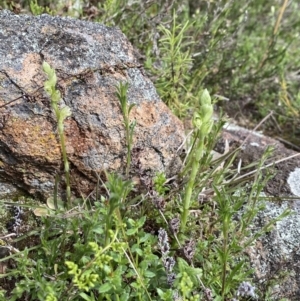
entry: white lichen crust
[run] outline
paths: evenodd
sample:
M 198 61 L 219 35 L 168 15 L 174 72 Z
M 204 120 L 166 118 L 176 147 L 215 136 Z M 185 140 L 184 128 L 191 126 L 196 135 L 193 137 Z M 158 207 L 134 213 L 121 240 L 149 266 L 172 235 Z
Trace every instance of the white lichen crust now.
M 296 196 L 299 196 L 300 198 L 300 168 L 296 168 L 293 172 L 291 172 L 288 178 L 287 183 L 289 184 L 291 192 Z

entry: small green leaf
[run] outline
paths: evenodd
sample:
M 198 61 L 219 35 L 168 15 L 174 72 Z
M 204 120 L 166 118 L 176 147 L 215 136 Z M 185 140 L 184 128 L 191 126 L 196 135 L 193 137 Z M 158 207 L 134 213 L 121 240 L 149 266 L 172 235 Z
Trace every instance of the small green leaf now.
M 128 109 L 128 115 L 130 113 L 133 108 L 133 106 L 134 108 L 136 104 L 131 104 Z
M 61 98 L 61 95 L 59 90 L 55 90 L 54 90 L 51 95 L 51 101 L 55 103 L 59 102 Z M 54 84 L 54 89 L 55 89 L 55 85 Z
M 95 226 L 92 230 L 93 232 L 99 234 L 103 234 L 104 232 L 103 227 L 100 226 L 99 225 Z
M 140 228 L 143 226 L 146 220 L 146 216 L 142 216 L 138 221 L 137 223 L 137 227 Z
M 52 87 L 50 82 L 49 81 L 45 81 L 44 86 L 44 88 L 47 94 L 51 95 L 52 93 Z
M 105 293 L 109 291 L 112 287 L 112 285 L 108 282 L 100 286 L 100 288 L 98 290 L 99 293 Z
M 204 105 L 201 107 L 201 111 L 202 119 L 203 123 L 209 122 L 211 119 L 213 115 L 213 105 Z
M 53 210 L 57 209 L 55 208 L 54 199 L 53 197 L 49 197 L 47 200 L 47 202 L 46 202 L 48 207 Z M 57 201 L 58 209 L 64 209 L 64 202 L 62 200 L 58 199 Z
M 131 228 L 133 229 L 128 229 L 126 232 L 126 234 L 130 236 L 131 235 L 135 234 L 138 230 L 137 228 Z
M 140 248 L 138 244 L 134 244 L 131 248 L 131 252 L 133 253 L 137 253 L 138 255 L 143 256 L 143 252 Z
M 140 243 L 146 242 L 148 240 L 152 238 L 150 237 L 152 237 L 150 233 L 146 233 L 143 237 L 140 238 Z
M 84 300 L 89 301 L 95 301 L 94 295 L 93 294 L 89 295 L 85 294 L 87 293 L 82 292 L 79 294 Z
M 49 64 L 45 61 L 44 60 L 42 67 L 43 67 L 43 71 L 48 74 L 51 72 L 51 68 Z
M 63 120 L 68 117 L 71 116 L 72 112 L 71 114 L 71 109 L 67 106 L 63 107 L 60 111 L 60 115 Z
M 159 296 L 162 297 L 163 297 L 164 293 L 160 288 L 158 288 L 156 289 Z
M 36 208 L 33 212 L 35 215 L 36 216 L 47 216 L 51 214 L 51 210 L 50 210 L 45 207 L 46 208 L 38 207 L 40 208 Z
M 202 119 L 199 113 L 197 112 L 195 112 L 193 118 L 193 126 L 198 129 L 200 129 L 202 125 Z
M 144 276 L 147 278 L 152 278 L 156 276 L 156 274 L 148 270 L 147 270 L 144 272 Z
M 128 222 L 131 226 L 135 226 L 136 225 L 135 220 L 134 220 L 130 218 L 128 218 L 127 222 L 128 220 Z
M 120 301 L 125 301 L 129 300 L 129 294 L 126 292 L 127 293 L 123 292 L 122 293 L 122 294 L 120 298 Z
M 211 105 L 211 98 L 209 93 L 207 89 L 204 89 L 204 90 L 200 98 L 200 102 L 202 106 L 205 105 Z

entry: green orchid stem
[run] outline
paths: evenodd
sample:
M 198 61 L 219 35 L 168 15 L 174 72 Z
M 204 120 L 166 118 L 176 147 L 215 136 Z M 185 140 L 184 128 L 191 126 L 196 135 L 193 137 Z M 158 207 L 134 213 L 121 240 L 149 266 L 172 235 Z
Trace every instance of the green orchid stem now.
M 121 106 L 121 111 L 122 111 L 125 128 L 125 132 L 127 145 L 127 152 L 126 177 L 128 178 L 130 170 L 131 162 L 131 154 L 133 139 L 133 134 L 136 123 L 135 121 L 131 122 L 129 117 L 132 109 L 135 105 L 136 104 L 132 104 L 128 106 L 127 101 L 127 92 L 129 85 L 128 83 L 122 84 L 124 83 L 120 83 L 117 87 L 117 92 L 116 94 L 120 102 Z
M 66 182 L 66 189 L 67 207 L 71 208 L 72 206 L 71 198 L 70 177 L 70 173 L 69 164 L 67 156 L 65 139 L 64 132 L 64 121 L 67 117 L 71 116 L 71 112 L 70 108 L 66 106 L 61 109 L 59 108 L 58 104 L 61 99 L 60 91 L 56 87 L 57 79 L 56 75 L 55 70 L 51 68 L 47 62 L 43 62 L 43 69 L 49 79 L 44 82 L 44 88 L 46 92 L 51 98 L 51 106 L 55 114 L 57 122 L 59 138 L 64 165 L 64 167 Z M 56 185 L 56 192 L 57 194 L 57 182 Z
M 129 175 L 130 168 L 131 164 L 131 150 L 130 128 L 128 112 L 127 111 L 124 115 L 124 120 L 126 131 L 127 150 L 127 156 L 126 173 L 126 177 L 130 176 Z
M 64 164 L 64 168 L 66 184 L 66 194 L 67 204 L 71 209 L 72 207 L 71 195 L 70 182 L 70 173 L 69 164 L 67 156 L 65 138 L 64 131 L 64 127 L 63 123 L 64 119 L 61 112 L 58 107 L 57 102 L 53 101 L 52 100 L 51 105 L 55 113 L 57 121 L 58 121 L 58 131 L 61 148 L 62 155 Z
M 192 168 L 188 183 L 187 184 L 184 200 L 183 205 L 183 210 L 181 216 L 181 233 L 183 233 L 185 229 L 189 212 L 192 194 L 195 181 L 200 164 L 200 161 L 203 155 L 204 145 L 204 135 L 200 134 L 200 136 L 197 145 L 196 150 L 192 164 Z
M 63 160 L 64 164 L 64 168 L 66 181 L 66 193 L 67 203 L 71 209 L 72 207 L 71 193 L 70 184 L 70 173 L 69 164 L 66 151 L 65 138 L 63 128 L 61 132 L 59 129 L 59 134 L 62 152 Z
M 182 235 L 184 235 L 190 208 L 193 190 L 195 184 L 195 180 L 200 167 L 200 162 L 203 156 L 204 150 L 204 145 L 205 139 L 209 134 L 212 128 L 213 124 L 212 115 L 213 117 L 213 107 L 209 93 L 206 89 L 201 93 L 199 101 L 200 108 L 198 112 L 194 112 L 193 120 L 193 124 L 196 131 L 195 133 L 193 146 L 190 155 L 190 162 L 187 163 L 187 166 L 191 166 L 191 171 L 185 192 L 182 211 L 181 216 L 181 224 L 180 228 Z

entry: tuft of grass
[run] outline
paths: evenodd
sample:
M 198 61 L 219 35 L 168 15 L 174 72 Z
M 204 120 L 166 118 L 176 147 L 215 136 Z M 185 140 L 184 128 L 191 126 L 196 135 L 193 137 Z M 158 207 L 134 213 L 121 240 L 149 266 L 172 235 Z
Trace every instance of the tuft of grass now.
M 179 116 L 184 116 L 188 103 L 186 90 L 187 90 L 186 82 L 189 78 L 188 74 L 192 66 L 192 61 L 191 52 L 189 48 L 191 40 L 187 35 L 189 30 L 194 24 L 187 20 L 183 25 L 179 23 L 174 11 L 171 25 L 160 25 L 158 28 L 161 37 L 158 42 L 159 44 L 159 60 L 148 55 L 145 65 L 156 78 L 156 86 L 159 93 L 162 98 L 173 111 Z

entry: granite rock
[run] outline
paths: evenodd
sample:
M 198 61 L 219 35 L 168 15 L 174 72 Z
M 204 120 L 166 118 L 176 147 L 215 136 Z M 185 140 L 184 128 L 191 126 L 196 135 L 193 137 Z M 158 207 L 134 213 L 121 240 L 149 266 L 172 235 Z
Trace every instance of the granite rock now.
M 128 82 L 128 104 L 136 104 L 130 115 L 130 121 L 136 120 L 133 144 L 139 167 L 153 174 L 158 171 L 163 171 L 169 176 L 175 175 L 181 167 L 181 162 L 177 151 L 184 138 L 183 124 L 175 117 L 159 97 L 152 83 L 145 74 L 138 58 L 138 54 L 122 32 L 116 28 L 110 28 L 103 25 L 69 18 L 53 17 L 45 14 L 40 16 L 19 15 L 3 10 L 0 14 L 0 177 L 33 195 L 45 198 L 53 193 L 55 174 L 63 176 L 63 168 L 61 151 L 57 135 L 57 125 L 54 114 L 50 106 L 50 101 L 43 89 L 43 84 L 46 78 L 41 66 L 44 60 L 56 71 L 58 79 L 57 87 L 62 95 L 60 106 L 70 106 L 73 115 L 64 122 L 68 156 L 71 168 L 71 188 L 75 195 L 88 195 L 95 187 L 97 180 L 96 173 L 100 174 L 103 170 L 124 174 L 126 163 L 126 147 L 125 130 L 119 102 L 116 96 L 116 84 Z M 130 173 L 135 174 L 134 165 Z

